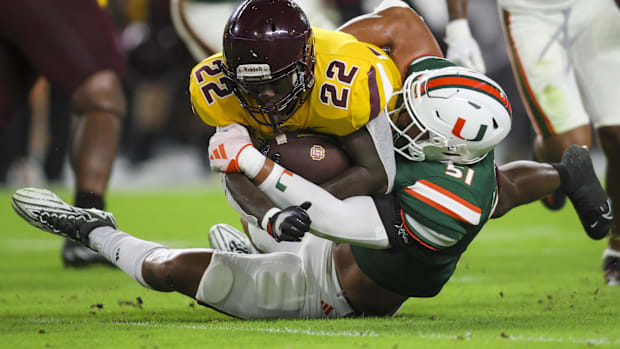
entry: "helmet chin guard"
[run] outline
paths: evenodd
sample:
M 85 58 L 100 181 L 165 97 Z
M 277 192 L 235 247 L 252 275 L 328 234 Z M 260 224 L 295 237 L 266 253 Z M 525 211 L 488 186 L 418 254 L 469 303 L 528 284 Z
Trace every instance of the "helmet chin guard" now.
M 394 132 L 395 151 L 407 159 L 414 161 L 451 161 L 455 163 L 468 164 L 480 161 L 500 142 L 507 136 L 511 128 L 511 108 L 502 89 L 492 80 L 484 75 L 462 67 L 446 67 L 440 69 L 424 71 L 408 76 L 404 83 L 402 90 L 396 93 L 402 96 L 404 102 L 400 107 L 390 113 L 390 122 Z
M 240 103 L 258 123 L 270 126 L 275 130 L 293 115 L 296 110 L 304 103 L 314 84 L 314 37 L 306 15 L 296 3 L 290 0 L 246 0 L 240 4 L 230 17 L 225 27 L 223 44 L 226 63 L 222 66 Z

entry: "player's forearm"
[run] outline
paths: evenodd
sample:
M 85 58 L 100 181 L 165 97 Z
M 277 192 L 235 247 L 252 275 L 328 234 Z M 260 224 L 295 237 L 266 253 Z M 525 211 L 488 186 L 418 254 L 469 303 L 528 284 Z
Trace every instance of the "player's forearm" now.
M 370 171 L 366 168 L 358 166 L 353 166 L 336 178 L 335 178 L 320 186 L 338 199 L 343 199 L 355 196 L 372 194 L 373 193 L 385 193 L 387 186 L 387 180 L 385 171 Z
M 355 165 L 320 186 L 338 198 L 343 199 L 358 195 L 383 194 L 390 190 L 393 183 L 395 168 L 395 161 L 391 135 L 391 131 L 386 115 L 382 115 L 370 121 L 361 129 L 349 135 L 341 137 L 341 143 L 344 150 L 350 157 Z
M 259 225 L 262 219 L 274 205 L 267 197 L 248 177 L 241 173 L 230 173 L 225 175 L 223 182 L 227 198 L 231 206 L 247 221 L 255 225 Z
M 255 159 L 247 159 L 251 156 L 239 156 L 239 166 L 267 196 L 274 203 L 281 208 L 300 204 L 305 201 L 310 201 L 313 205 L 307 210 L 312 221 L 311 232 L 326 239 L 374 248 L 389 248 L 388 238 L 378 213 L 371 198 L 367 196 L 357 196 L 344 200 L 338 199 L 320 187 L 285 169 L 269 159 L 264 158 L 263 163 L 258 172 L 254 170 L 247 170 L 247 162 L 256 162 L 260 153 L 256 152 L 251 155 Z M 255 169 L 254 164 L 248 167 Z

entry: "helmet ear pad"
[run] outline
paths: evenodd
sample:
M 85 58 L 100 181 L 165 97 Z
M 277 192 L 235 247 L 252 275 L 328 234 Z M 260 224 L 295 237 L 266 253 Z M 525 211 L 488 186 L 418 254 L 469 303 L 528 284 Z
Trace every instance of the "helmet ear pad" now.
M 423 135 L 411 136 L 410 131 L 413 127 L 404 128 L 403 112 L 394 121 L 395 133 L 407 140 L 409 144 L 402 146 L 396 143 L 396 151 L 412 160 L 452 161 L 456 163 L 473 163 L 480 160 L 507 136 L 511 128 L 511 108 L 501 88 L 492 80 L 484 75 L 465 68 L 453 66 L 434 70 L 430 70 L 410 75 L 406 80 L 401 92 L 403 96 L 406 113 L 410 120 Z
M 246 0 L 237 7 L 226 24 L 223 41 L 225 63 L 223 67 L 233 89 L 243 107 L 260 123 L 272 126 L 276 128 L 296 111 L 305 100 L 314 83 L 314 37 L 306 15 L 294 2 L 286 0 Z M 283 91 L 282 86 L 287 86 L 288 91 Z

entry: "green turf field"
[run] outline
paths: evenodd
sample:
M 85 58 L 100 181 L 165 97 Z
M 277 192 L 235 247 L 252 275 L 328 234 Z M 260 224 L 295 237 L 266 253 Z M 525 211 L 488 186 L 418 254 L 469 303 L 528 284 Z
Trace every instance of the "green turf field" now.
M 537 203 L 515 210 L 502 219 L 490 222 L 465 254 L 456 273 L 438 297 L 431 299 L 411 299 L 396 317 L 385 319 L 297 320 L 245 321 L 233 319 L 197 305 L 192 299 L 176 294 L 155 292 L 143 288 L 119 270 L 103 267 L 78 270 L 63 269 L 59 256 L 61 239 L 30 227 L 13 213 L 9 200 L 11 192 L 0 191 L 0 347 L 11 348 L 272 348 L 477 348 L 555 348 L 620 346 L 620 288 L 605 287 L 600 270 L 601 253 L 607 242 L 592 242 L 581 230 L 576 216 L 569 206 L 559 213 L 551 214 Z M 121 228 L 137 237 L 158 241 L 173 247 L 208 247 L 207 231 L 212 224 L 225 221 L 238 226 L 238 219 L 218 189 L 200 188 L 193 191 L 154 193 L 121 193 L 112 191 L 108 198 L 108 208 L 114 212 Z M 59 193 L 65 199 L 70 199 L 67 191 Z

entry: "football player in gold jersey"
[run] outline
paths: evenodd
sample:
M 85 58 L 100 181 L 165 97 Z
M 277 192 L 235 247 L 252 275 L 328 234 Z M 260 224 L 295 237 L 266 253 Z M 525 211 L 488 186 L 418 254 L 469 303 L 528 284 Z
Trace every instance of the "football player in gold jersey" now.
M 321 186 L 340 198 L 363 194 L 389 192 L 393 184 L 395 163 L 390 130 L 385 110 L 393 91 L 401 89 L 401 76 L 396 65 L 379 47 L 359 41 L 349 34 L 311 27 L 303 11 L 292 0 L 246 0 L 238 6 L 227 22 L 223 39 L 223 51 L 202 61 L 191 72 L 189 89 L 194 110 L 205 123 L 218 128 L 218 132 L 226 132 L 226 125 L 243 124 L 257 136 L 265 138 L 288 132 L 304 130 L 336 136 L 353 161 L 354 166 Z M 249 212 L 243 205 L 251 184 L 243 175 L 231 174 L 224 177 L 227 188 L 234 181 L 247 182 L 242 191 L 227 190 L 228 199 L 246 221 L 257 227 L 263 225 L 254 217 L 262 217 L 266 212 Z M 209 154 L 212 160 L 225 156 L 235 157 L 236 154 Z M 434 42 L 431 33 L 427 31 L 426 35 Z

